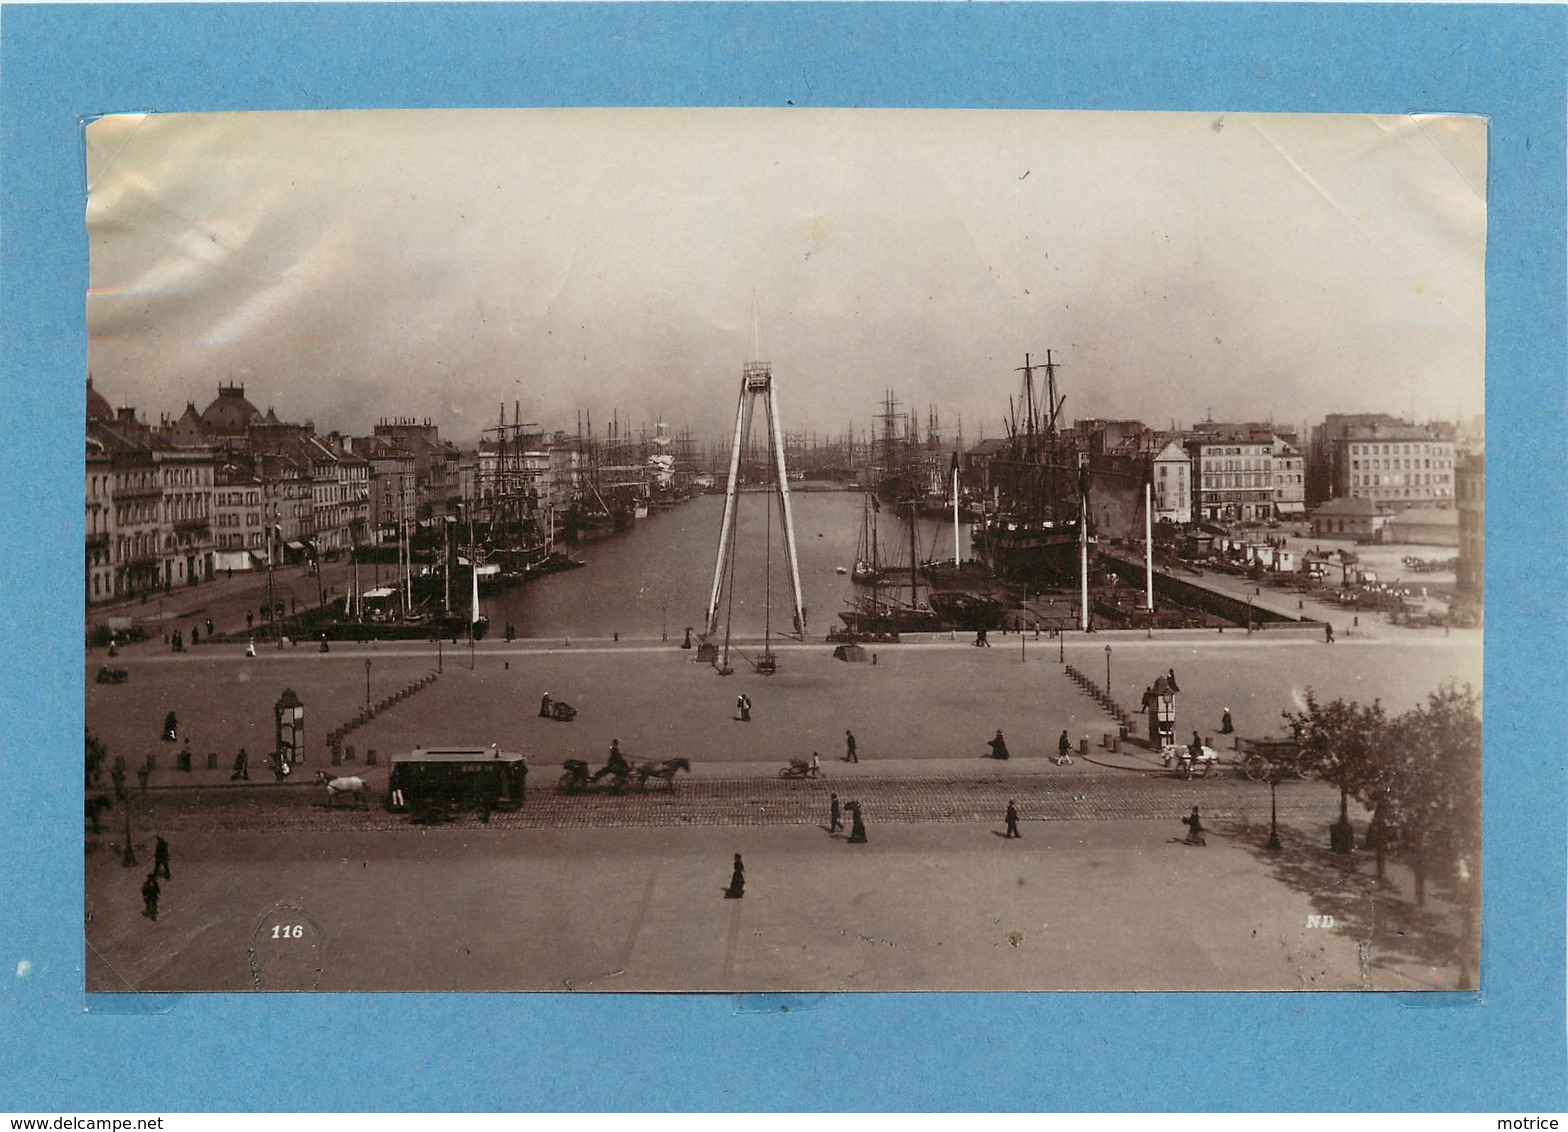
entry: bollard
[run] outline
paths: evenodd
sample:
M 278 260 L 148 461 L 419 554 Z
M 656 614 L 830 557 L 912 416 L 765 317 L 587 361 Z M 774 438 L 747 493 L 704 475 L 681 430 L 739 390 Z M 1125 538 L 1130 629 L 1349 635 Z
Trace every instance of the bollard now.
M 1087 736 L 1079 738 L 1079 752 L 1081 756 L 1087 756 L 1089 751 L 1089 741 Z
M 347 745 L 344 750 L 344 761 L 351 762 L 355 761 L 355 749 L 353 745 Z
M 377 765 L 377 754 L 376 749 L 372 748 L 367 750 L 365 764 L 369 768 Z

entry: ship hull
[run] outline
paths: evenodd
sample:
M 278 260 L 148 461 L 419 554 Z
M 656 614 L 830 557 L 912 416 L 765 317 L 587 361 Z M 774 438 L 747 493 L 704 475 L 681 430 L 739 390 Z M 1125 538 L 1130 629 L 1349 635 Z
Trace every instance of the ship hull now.
M 1079 534 L 1077 524 L 1059 524 L 1048 528 L 1039 524 L 994 520 L 974 527 L 973 544 L 975 556 L 1001 579 L 1036 585 L 1063 585 L 1076 581 L 1079 573 Z

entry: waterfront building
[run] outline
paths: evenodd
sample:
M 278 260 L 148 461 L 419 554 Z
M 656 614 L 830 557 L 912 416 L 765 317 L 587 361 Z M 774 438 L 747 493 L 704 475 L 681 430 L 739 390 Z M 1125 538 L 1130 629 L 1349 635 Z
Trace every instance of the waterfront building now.
M 215 570 L 248 570 L 265 565 L 267 560 L 266 501 L 264 485 L 248 459 L 236 457 L 224 461 L 215 468 L 212 507 L 212 518 L 214 538 L 213 565 Z
M 160 568 L 162 484 L 150 448 L 125 437 L 109 420 L 98 419 L 87 422 L 87 442 L 90 474 L 101 477 L 90 491 L 101 504 L 105 486 L 108 492 L 108 508 L 89 529 L 89 559 L 97 558 L 90 572 L 99 581 L 89 600 L 98 601 L 129 597 L 155 589 L 163 583 Z M 116 422 L 134 421 L 134 412 L 124 409 Z
M 1194 519 L 1216 522 L 1259 522 L 1275 518 L 1275 488 L 1273 468 L 1273 453 L 1276 437 L 1272 432 L 1249 425 L 1228 425 L 1207 421 L 1196 426 L 1185 444 L 1191 463 Z
M 399 538 L 402 523 L 413 518 L 413 508 L 417 498 L 415 457 L 376 437 L 356 439 L 353 443 L 357 454 L 368 462 L 370 502 L 369 516 L 373 540 L 382 542 Z
M 440 440 L 439 428 L 428 419 L 421 421 L 411 418 L 383 418 L 374 425 L 373 438 L 394 450 L 412 457 L 415 465 L 416 512 L 419 518 L 437 518 L 456 513 L 458 506 L 464 498 L 461 479 L 462 455 L 454 444 Z
M 1276 518 L 1295 518 L 1305 514 L 1305 457 L 1297 446 L 1276 433 L 1270 455 L 1274 489 L 1274 506 Z
M 1456 468 L 1456 506 L 1458 514 L 1458 545 L 1457 588 L 1462 595 L 1477 602 L 1483 599 L 1484 559 L 1485 475 L 1484 452 L 1464 458 Z
M 1439 424 L 1417 425 L 1386 414 L 1331 414 L 1314 433 L 1312 469 L 1310 473 L 1308 499 L 1357 498 L 1372 500 L 1382 511 L 1389 512 L 1413 506 L 1453 507 L 1455 440 L 1452 427 Z
M 162 579 L 169 585 L 191 584 L 212 578 L 214 541 L 211 519 L 211 503 L 214 485 L 215 459 L 213 450 L 208 447 L 181 448 L 160 437 L 150 445 L 162 486 L 161 505 L 163 519 L 161 537 Z
M 1375 538 L 1385 519 L 1372 501 L 1365 499 L 1334 499 L 1312 510 L 1310 518 L 1314 537 L 1350 538 L 1360 541 L 1370 541 Z
M 300 560 L 306 554 L 305 539 L 311 526 L 311 483 L 308 465 L 290 454 L 275 452 L 255 456 L 255 467 L 263 489 L 263 543 L 267 554 L 274 565 Z
M 1152 478 L 1155 521 L 1166 521 L 1184 525 L 1193 521 L 1193 503 L 1191 473 L 1191 458 L 1185 448 L 1177 441 L 1173 439 L 1167 441 L 1152 458 Z

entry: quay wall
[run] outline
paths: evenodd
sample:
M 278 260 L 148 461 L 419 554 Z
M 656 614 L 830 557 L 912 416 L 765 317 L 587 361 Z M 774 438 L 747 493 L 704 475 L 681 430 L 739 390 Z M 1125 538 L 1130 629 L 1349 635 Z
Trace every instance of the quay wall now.
M 1249 606 L 1246 601 L 1204 586 L 1200 582 L 1176 577 L 1156 569 L 1155 578 L 1155 594 L 1182 606 L 1195 609 L 1241 626 L 1247 623 Z M 1141 587 L 1144 582 L 1144 564 L 1140 561 L 1133 561 L 1102 550 L 1101 560 L 1105 567 L 1120 577 Z M 1252 624 L 1257 628 L 1277 625 L 1281 627 L 1310 626 L 1313 622 L 1283 614 L 1254 603 L 1250 607 Z

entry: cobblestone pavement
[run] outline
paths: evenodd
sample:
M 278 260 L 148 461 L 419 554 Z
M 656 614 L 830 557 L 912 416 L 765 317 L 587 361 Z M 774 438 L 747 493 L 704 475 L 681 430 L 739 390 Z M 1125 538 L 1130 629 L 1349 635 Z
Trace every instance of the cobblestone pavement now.
M 826 824 L 831 790 L 839 790 L 841 802 L 860 800 L 868 823 L 1001 822 L 1008 800 L 1016 799 L 1023 820 L 1175 820 L 1196 804 L 1208 820 L 1268 821 L 1269 791 L 1259 784 L 1231 777 L 1183 781 L 1160 775 L 1107 779 L 1103 774 L 1058 772 L 1050 774 L 908 776 L 833 782 L 756 777 L 685 779 L 672 791 L 652 787 L 647 793 L 560 795 L 551 788 L 531 789 L 521 811 L 493 813 L 488 824 L 500 828 L 543 829 Z M 375 831 L 414 827 L 410 815 L 390 813 L 374 802 L 370 809 L 327 808 L 318 787 L 264 785 L 260 787 L 169 790 L 134 796 L 133 819 L 139 824 L 153 819 L 162 830 L 270 831 Z M 1278 792 L 1281 818 L 1332 821 L 1338 804 L 1336 792 L 1319 782 L 1286 783 Z M 477 814 L 463 811 L 442 825 L 446 828 L 478 828 L 482 823 Z M 118 809 L 104 818 L 104 838 L 121 829 Z

